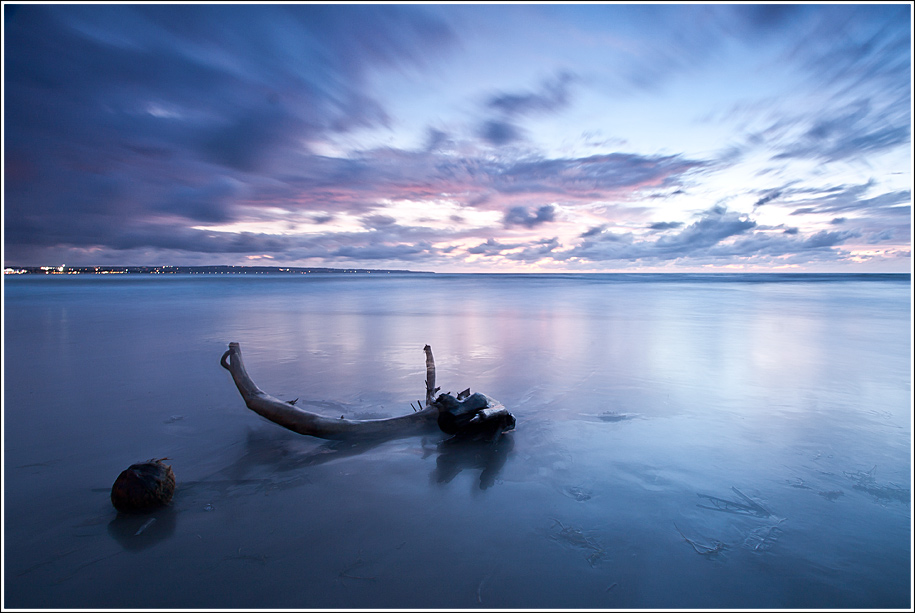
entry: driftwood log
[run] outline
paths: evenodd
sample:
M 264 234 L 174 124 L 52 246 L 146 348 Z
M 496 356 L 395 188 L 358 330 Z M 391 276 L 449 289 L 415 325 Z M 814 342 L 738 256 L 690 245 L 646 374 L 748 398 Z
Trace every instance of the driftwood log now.
M 393 438 L 421 432 L 437 424 L 441 430 L 449 434 L 497 434 L 514 428 L 515 419 L 500 403 L 485 395 L 464 390 L 455 397 L 448 393 L 436 395 L 440 388 L 435 386 L 435 365 L 430 346 L 423 347 L 426 357 L 426 407 L 405 415 L 386 419 L 360 420 L 327 417 L 298 408 L 291 402 L 282 401 L 260 390 L 247 373 L 242 357 L 239 343 L 233 341 L 219 362 L 231 375 L 247 407 L 268 420 L 297 433 L 325 439 L 350 440 Z

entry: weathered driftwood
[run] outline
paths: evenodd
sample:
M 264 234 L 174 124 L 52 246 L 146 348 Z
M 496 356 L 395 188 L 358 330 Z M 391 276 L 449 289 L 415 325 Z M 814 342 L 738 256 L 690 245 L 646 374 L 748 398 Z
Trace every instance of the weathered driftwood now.
M 277 424 L 297 433 L 327 439 L 346 439 L 381 438 L 408 434 L 424 430 L 434 425 L 438 415 L 438 409 L 430 405 L 420 411 L 393 418 L 370 420 L 355 420 L 340 418 L 331 418 L 303 410 L 269 395 L 259 389 L 247 373 L 238 342 L 232 342 L 222 357 L 221 365 L 229 371 L 247 407 L 256 413 Z
M 498 402 L 482 394 L 470 394 L 469 388 L 456 397 L 446 394 L 435 395 L 441 389 L 435 386 L 435 367 L 431 349 L 427 344 L 424 348 L 426 359 L 426 408 L 402 416 L 384 419 L 366 420 L 335 419 L 293 407 L 294 402 L 284 402 L 261 391 L 247 373 L 238 343 L 233 341 L 219 363 L 229 371 L 247 407 L 267 419 L 294 432 L 326 439 L 343 439 L 350 440 L 399 437 L 422 431 L 436 424 L 445 432 L 450 434 L 467 433 L 474 434 L 481 431 L 498 432 L 513 429 L 515 422 L 514 417 Z

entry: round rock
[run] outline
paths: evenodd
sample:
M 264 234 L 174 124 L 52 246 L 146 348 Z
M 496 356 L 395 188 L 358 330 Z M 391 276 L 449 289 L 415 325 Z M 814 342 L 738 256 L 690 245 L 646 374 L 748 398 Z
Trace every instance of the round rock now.
M 161 458 L 134 464 L 122 471 L 112 486 L 111 495 L 112 504 L 118 511 L 131 512 L 148 510 L 167 504 L 172 498 L 176 485 L 175 476 L 170 466 L 163 463 L 166 458 Z

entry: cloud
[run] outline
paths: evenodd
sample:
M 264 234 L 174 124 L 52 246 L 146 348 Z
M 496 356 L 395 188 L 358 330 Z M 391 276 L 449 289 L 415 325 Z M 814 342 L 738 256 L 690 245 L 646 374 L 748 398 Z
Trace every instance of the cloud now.
M 723 24 L 730 24 L 733 36 L 755 46 L 760 58 L 760 72 L 791 71 L 817 98 L 812 107 L 790 94 L 742 100 L 733 107 L 731 118 L 738 120 L 738 130 L 746 130 L 746 142 L 733 148 L 730 153 L 744 154 L 757 149 L 769 154 L 773 162 L 790 164 L 801 159 L 818 163 L 867 162 L 876 155 L 894 152 L 906 153 L 911 140 L 911 16 L 908 5 L 736 5 L 723 12 Z
M 882 172 L 889 154 L 909 160 L 911 59 L 908 6 L 854 7 L 771 5 L 641 7 L 627 5 L 592 11 L 543 6 L 524 13 L 562 16 L 549 22 L 569 55 L 549 56 L 551 41 L 537 40 L 547 62 L 502 68 L 530 86 L 501 86 L 453 93 L 450 72 L 461 72 L 462 51 L 481 52 L 479 32 L 466 26 L 484 12 L 419 5 L 37 5 L 5 6 L 4 239 L 7 259 L 71 251 L 86 259 L 168 253 L 182 261 L 259 254 L 282 260 L 447 262 L 468 255 L 472 261 L 661 261 L 790 256 L 832 257 L 846 241 L 875 244 L 910 240 L 911 191 Z M 674 93 L 685 82 L 696 84 L 731 45 L 747 44 L 764 68 L 776 63 L 801 81 L 816 85 L 817 108 L 805 108 L 792 96 L 745 102 L 745 115 L 731 114 L 746 140 L 732 149 L 743 154 L 711 160 L 696 152 L 722 150 L 670 140 L 662 150 L 638 138 L 641 122 L 651 122 L 653 98 L 629 134 L 617 134 L 615 98 Z M 754 160 L 753 152 L 771 161 L 764 171 L 787 176 L 779 187 L 743 193 L 769 214 L 793 213 L 798 227 L 760 227 L 748 216 L 715 206 L 683 224 L 669 207 L 714 194 L 715 171 Z M 870 163 L 876 179 L 864 184 L 837 185 L 830 172 L 847 164 L 858 169 Z M 573 136 L 538 151 L 542 125 L 561 116 Z M 583 114 L 609 136 L 582 149 L 579 135 L 598 128 L 577 123 Z M 576 57 L 570 52 L 583 42 L 607 55 Z M 479 84 L 511 82 L 481 69 Z M 418 96 L 397 108 L 402 83 Z M 446 211 L 426 225 L 422 207 Z M 817 166 L 817 178 L 806 175 L 806 162 Z M 598 112 L 586 107 L 607 93 Z M 422 122 L 407 115 L 422 105 Z M 802 187 L 805 180 L 826 182 L 826 186 Z M 438 108 L 440 90 L 453 96 Z M 516 9 L 505 6 L 498 14 L 513 17 Z
M 877 185 L 873 179 L 863 184 L 838 186 L 820 190 L 823 195 L 812 197 L 804 197 L 805 193 L 800 190 L 795 190 L 790 193 L 803 196 L 789 203 L 797 208 L 790 214 L 794 215 L 846 213 L 856 212 L 873 215 L 877 214 L 892 215 L 899 213 L 896 209 L 906 211 L 897 205 L 911 203 L 911 190 L 899 190 L 887 192 L 871 197 L 864 197 Z
M 554 78 L 543 82 L 540 91 L 520 93 L 505 93 L 492 96 L 486 104 L 488 108 L 501 112 L 507 117 L 554 112 L 562 109 L 569 104 L 569 85 L 575 78 L 570 72 L 562 72 Z
M 356 260 L 384 260 L 419 261 L 429 254 L 430 250 L 429 245 L 422 244 L 414 245 L 398 244 L 394 245 L 378 244 L 363 246 L 344 246 L 330 254 L 335 257 Z
M 728 7 L 737 19 L 744 22 L 748 34 L 765 35 L 771 33 L 784 33 L 785 27 L 797 26 L 799 21 L 804 19 L 809 13 L 803 5 L 785 4 L 760 4 L 756 5 L 747 4 L 743 5 L 732 5 Z
M 482 125 L 479 133 L 482 138 L 491 144 L 498 146 L 509 144 L 522 139 L 522 132 L 518 127 L 509 122 L 500 120 L 489 120 Z
M 649 225 L 649 229 L 654 230 L 665 230 L 677 228 L 682 226 L 684 222 L 656 222 Z
M 689 159 L 678 155 L 665 155 L 647 156 L 625 153 L 610 153 L 579 158 L 540 158 L 522 159 L 504 164 L 490 165 L 488 169 L 494 187 L 502 193 L 528 192 L 533 193 L 556 193 L 570 196 L 596 198 L 618 190 L 675 185 L 683 175 L 706 166 L 707 162 Z
M 815 12 L 817 18 L 811 22 L 806 36 L 797 38 L 789 52 L 794 59 L 801 61 L 819 88 L 827 87 L 838 95 L 854 89 L 882 91 L 895 97 L 910 89 L 910 55 L 905 52 L 911 48 L 911 13 L 908 5 L 831 5 L 828 9 Z
M 874 154 L 909 144 L 911 138 L 910 127 L 906 117 L 889 115 L 883 110 L 874 112 L 869 100 L 862 100 L 852 106 L 829 112 L 823 117 L 798 118 L 797 123 L 808 123 L 806 130 L 798 136 L 783 143 L 778 143 L 779 150 L 772 159 L 808 158 L 832 162 L 849 159 L 865 159 Z
M 754 207 L 764 205 L 781 196 L 781 191 L 777 190 L 772 190 L 762 196 L 754 203 Z
M 369 228 L 383 228 L 391 226 L 396 223 L 396 219 L 392 216 L 380 214 L 367 216 L 362 218 L 362 223 Z
M 498 112 L 498 117 L 484 120 L 478 130 L 478 135 L 491 145 L 502 146 L 523 140 L 524 132 L 517 124 L 517 120 L 521 117 L 554 113 L 569 105 L 569 84 L 576 79 L 570 72 L 562 72 L 551 79 L 545 80 L 541 85 L 539 91 L 518 93 L 501 93 L 492 95 L 485 104 L 485 109 Z
M 510 250 L 522 246 L 521 244 L 507 244 L 501 243 L 491 238 L 484 242 L 467 249 L 467 253 L 473 255 L 483 255 L 488 256 L 497 255 L 504 251 Z
M 778 233 L 771 231 L 779 228 L 760 228 L 755 221 L 721 206 L 715 206 L 703 212 L 698 220 L 674 234 L 668 234 L 652 240 L 630 232 L 602 234 L 570 250 L 554 254 L 557 259 L 572 259 L 582 262 L 640 262 L 645 263 L 671 261 L 696 262 L 773 262 L 780 258 L 790 257 L 799 261 L 840 259 L 843 255 L 834 249 L 853 239 L 862 238 L 861 230 L 823 231 L 802 235 L 797 228 L 787 228 Z
M 598 235 L 606 229 L 607 225 L 601 225 L 597 226 L 594 226 L 579 235 L 581 238 L 585 238 Z
M 511 208 L 505 215 L 504 222 L 506 226 L 517 225 L 521 225 L 529 228 L 533 228 L 545 223 L 554 221 L 555 217 L 555 210 L 553 206 L 549 205 L 543 205 L 537 209 L 536 213 L 530 213 L 527 208 L 519 206 Z
M 805 237 L 799 237 L 789 234 L 774 234 L 758 232 L 727 245 L 720 245 L 708 251 L 708 255 L 719 258 L 770 258 L 815 252 L 824 253 L 833 253 L 831 248 L 842 244 L 853 238 L 861 236 L 856 232 L 851 231 L 841 232 L 821 231 Z
M 302 196 L 301 169 L 311 167 L 319 174 L 322 159 L 309 151 L 310 144 L 329 136 L 363 127 L 384 127 L 390 119 L 385 108 L 369 94 L 368 77 L 373 70 L 424 70 L 454 47 L 457 40 L 452 28 L 422 7 L 290 5 L 23 5 L 5 21 L 5 149 L 9 168 L 20 168 L 5 188 L 5 212 L 13 244 L 44 243 L 105 246 L 128 216 L 132 227 L 161 228 L 162 215 L 176 215 L 200 222 L 226 222 L 237 218 L 244 197 L 254 203 Z M 361 172 L 357 165 L 335 164 L 338 175 L 311 182 L 336 187 Z M 323 196 L 317 190 L 308 196 L 315 201 Z M 339 192 L 323 195 L 337 200 Z
M 518 251 L 514 251 L 503 254 L 506 259 L 521 262 L 536 262 L 552 256 L 554 251 L 558 248 L 562 246 L 558 238 L 543 239 L 537 241 L 532 245 Z
M 664 235 L 657 240 L 654 246 L 655 251 L 664 251 L 672 253 L 682 253 L 710 247 L 729 237 L 743 233 L 756 226 L 756 223 L 745 216 L 734 212 L 729 212 L 724 206 L 715 206 L 704 213 L 701 219 L 691 224 L 679 233 L 672 235 Z
M 248 172 L 262 170 L 269 160 L 269 155 L 293 145 L 296 136 L 307 132 L 301 121 L 280 109 L 258 108 L 245 112 L 240 112 L 234 117 L 215 126 L 201 129 L 198 144 L 202 157 L 209 162 L 239 171 Z
M 243 185 L 230 177 L 223 176 L 201 186 L 178 186 L 165 191 L 165 196 L 156 208 L 163 212 L 178 215 L 192 221 L 210 223 L 226 222 L 234 218 L 232 211 L 235 200 L 243 196 L 245 189 Z
M 640 239 L 633 233 L 604 233 L 593 239 L 587 240 L 575 248 L 564 253 L 563 257 L 568 258 L 574 257 L 590 261 L 627 260 L 667 260 L 705 255 L 714 247 L 726 239 L 743 234 L 755 227 L 757 223 L 744 216 L 720 206 L 715 206 L 702 213 L 699 219 L 675 234 L 665 234 L 654 240 Z

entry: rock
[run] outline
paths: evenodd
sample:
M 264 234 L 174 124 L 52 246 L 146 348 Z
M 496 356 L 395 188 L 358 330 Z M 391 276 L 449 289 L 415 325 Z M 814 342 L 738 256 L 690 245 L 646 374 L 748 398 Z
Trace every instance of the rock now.
M 134 464 L 122 471 L 112 486 L 111 495 L 112 504 L 118 511 L 125 512 L 143 511 L 166 505 L 172 498 L 176 485 L 175 476 L 170 466 L 163 463 L 167 458 L 160 458 Z

